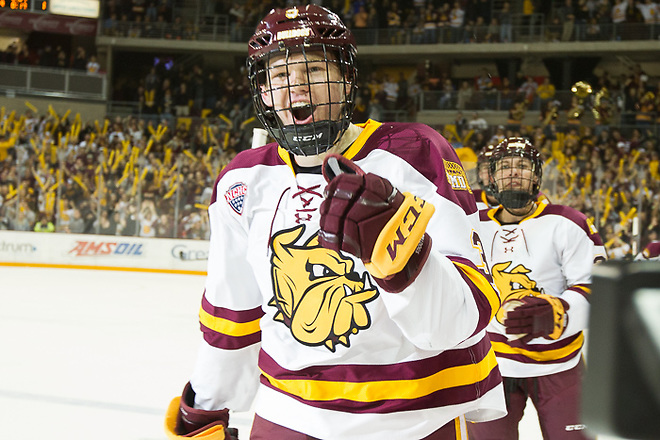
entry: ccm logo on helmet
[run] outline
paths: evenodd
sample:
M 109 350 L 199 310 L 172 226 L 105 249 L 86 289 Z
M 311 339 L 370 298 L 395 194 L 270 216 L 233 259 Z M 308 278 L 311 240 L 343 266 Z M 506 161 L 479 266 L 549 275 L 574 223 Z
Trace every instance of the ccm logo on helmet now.
M 295 142 L 309 142 L 309 141 L 321 139 L 323 137 L 323 133 L 319 133 L 315 134 L 302 136 L 293 136 L 292 140 Z

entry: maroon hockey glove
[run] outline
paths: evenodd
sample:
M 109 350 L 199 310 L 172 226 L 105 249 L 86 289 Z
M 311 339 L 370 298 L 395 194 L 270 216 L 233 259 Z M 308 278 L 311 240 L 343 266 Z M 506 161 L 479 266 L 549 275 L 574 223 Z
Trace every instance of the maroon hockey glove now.
M 510 300 L 522 303 L 507 313 L 504 321 L 504 325 L 506 329 L 506 334 L 525 334 L 526 336 L 522 338 L 522 342 L 528 342 L 532 339 L 538 337 L 543 337 L 549 339 L 558 339 L 563 332 L 567 324 L 567 316 L 565 312 L 569 309 L 569 305 L 562 299 L 549 295 L 543 294 L 536 296 L 528 296 L 518 299 Z
M 174 428 L 169 425 L 166 421 L 166 430 L 170 438 L 195 438 L 198 436 L 211 439 L 220 438 L 227 440 L 238 440 L 238 431 L 234 428 L 227 428 L 229 417 L 229 409 L 210 411 L 193 408 L 194 403 L 195 393 L 189 382 L 185 387 L 180 399 L 178 411 L 174 408 L 171 410 L 178 412 L 175 414 L 168 414 L 168 418 L 176 420 Z M 220 431 L 215 433 L 220 436 L 210 435 L 214 432 L 217 431 L 219 427 L 224 427 Z
M 325 199 L 320 208 L 321 218 L 320 222 L 319 243 L 324 247 L 338 252 L 343 251 L 360 258 L 381 287 L 391 292 L 402 291 L 417 275 L 429 254 L 431 241 L 424 231 L 434 208 L 429 204 L 408 194 L 401 194 L 388 180 L 371 173 L 366 174 L 352 162 L 340 155 L 329 155 L 324 162 L 323 172 L 328 184 L 325 191 Z M 401 229 L 409 235 L 401 235 Z M 416 224 L 418 218 L 423 219 Z
M 325 199 L 321 206 L 321 231 L 318 238 L 322 246 L 337 251 L 342 250 L 364 260 L 369 261 L 376 240 L 385 225 L 392 217 L 404 200 L 404 195 L 394 188 L 389 181 L 371 173 L 365 175 L 362 170 L 348 167 L 344 169 L 353 169 L 353 173 L 341 172 L 330 180 L 325 192 Z M 327 169 L 325 174 L 328 179 Z

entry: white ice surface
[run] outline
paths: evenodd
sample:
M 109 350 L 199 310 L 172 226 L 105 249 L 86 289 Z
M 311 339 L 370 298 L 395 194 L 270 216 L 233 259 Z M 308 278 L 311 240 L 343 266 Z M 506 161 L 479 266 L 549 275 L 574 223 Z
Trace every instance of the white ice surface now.
M 169 401 L 180 393 L 191 372 L 201 338 L 197 317 L 204 280 L 203 276 L 120 272 L 115 271 L 0 267 L 0 438 L 15 440 L 164 440 L 163 419 Z M 530 402 L 520 427 L 521 440 L 540 440 L 541 436 L 533 407 Z M 239 428 L 241 440 L 248 440 L 252 413 L 233 413 L 230 425 Z

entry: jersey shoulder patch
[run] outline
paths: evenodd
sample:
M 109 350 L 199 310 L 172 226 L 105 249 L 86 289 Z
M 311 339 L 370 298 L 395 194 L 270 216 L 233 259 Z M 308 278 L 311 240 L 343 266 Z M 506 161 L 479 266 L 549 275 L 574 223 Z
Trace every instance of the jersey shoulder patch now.
M 247 185 L 241 182 L 239 182 L 234 184 L 225 192 L 224 196 L 226 201 L 231 207 L 238 215 L 242 215 L 245 198 L 247 191 Z

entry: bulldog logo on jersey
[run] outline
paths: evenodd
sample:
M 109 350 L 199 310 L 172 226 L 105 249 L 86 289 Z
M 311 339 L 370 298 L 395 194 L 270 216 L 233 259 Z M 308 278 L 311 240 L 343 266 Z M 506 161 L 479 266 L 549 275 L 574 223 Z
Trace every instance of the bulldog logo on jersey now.
M 513 262 L 503 262 L 492 266 L 491 271 L 493 279 L 500 293 L 501 304 L 504 304 L 507 300 L 518 299 L 528 296 L 537 296 L 543 294 L 543 290 L 536 287 L 537 283 L 529 278 L 527 274 L 532 271 L 520 264 L 507 272 L 506 270 Z M 505 307 L 501 307 L 496 314 L 497 321 L 503 324 L 505 311 Z
M 247 192 L 247 187 L 244 183 L 238 182 L 240 183 L 236 183 L 229 188 L 224 195 L 226 201 L 237 214 L 241 215 L 243 208 L 245 196 Z
M 273 236 L 272 241 L 271 273 L 274 296 L 268 304 L 278 309 L 274 319 L 289 327 L 295 339 L 305 345 L 312 346 L 324 345 L 333 353 L 338 343 L 350 347 L 349 336 L 370 327 L 371 321 L 366 305 L 378 296 L 379 292 L 370 282 L 366 272 L 359 274 L 354 270 L 354 261 L 336 252 L 320 247 L 317 233 L 303 244 L 297 244 L 305 230 L 305 224 L 294 228 L 282 231 Z

